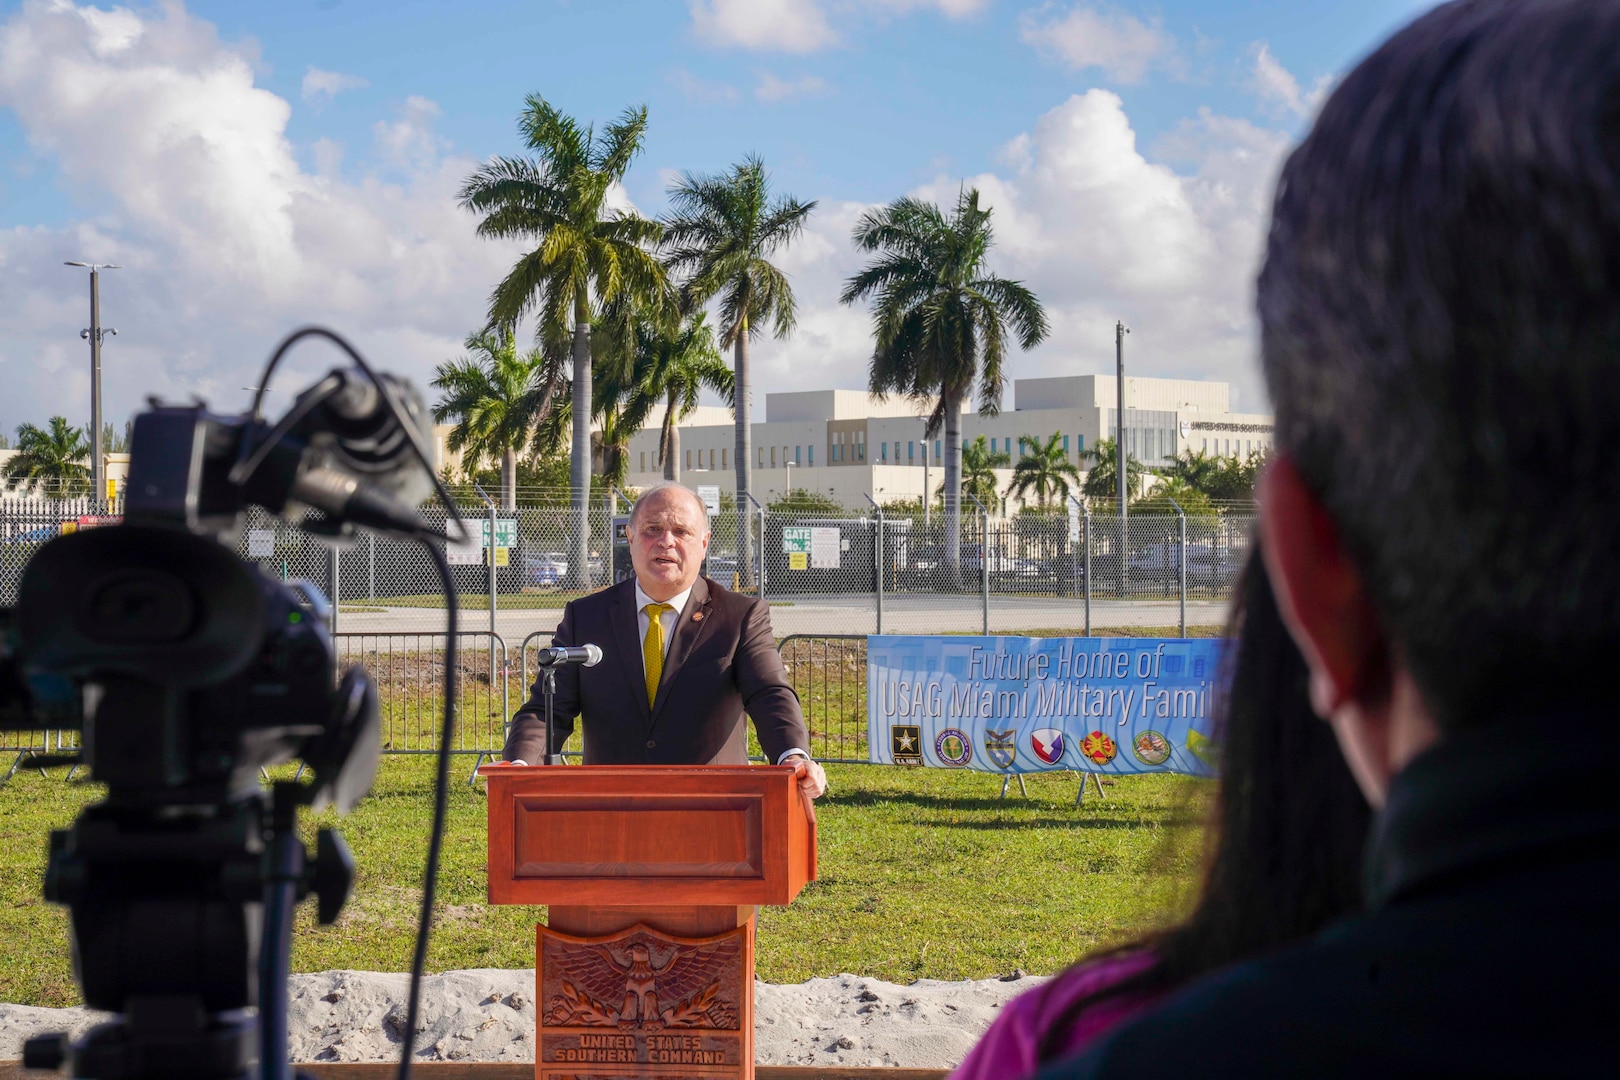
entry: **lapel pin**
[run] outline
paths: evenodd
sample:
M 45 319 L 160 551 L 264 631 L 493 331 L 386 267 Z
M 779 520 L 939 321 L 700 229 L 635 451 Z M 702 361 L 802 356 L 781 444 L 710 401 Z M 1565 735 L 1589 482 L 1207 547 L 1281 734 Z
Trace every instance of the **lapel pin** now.
M 701 622 L 704 618 L 704 614 L 701 610 L 693 613 L 692 620 L 694 622 Z

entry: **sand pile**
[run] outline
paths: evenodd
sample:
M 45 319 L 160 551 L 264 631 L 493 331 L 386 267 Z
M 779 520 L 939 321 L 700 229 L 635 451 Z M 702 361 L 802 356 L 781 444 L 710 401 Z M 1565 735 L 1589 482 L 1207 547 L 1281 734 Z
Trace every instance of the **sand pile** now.
M 779 1065 L 947 1068 L 956 1065 L 996 1015 L 1003 1002 L 1042 981 L 1032 977 L 955 982 L 921 980 L 906 986 L 845 974 L 794 985 L 755 984 L 757 1064 Z M 481 969 L 446 973 L 426 978 L 417 1041 L 421 1060 L 480 1061 L 533 1061 L 535 1017 L 534 972 Z M 292 976 L 289 991 L 289 1038 L 292 1061 L 397 1061 L 405 1020 L 408 979 L 405 975 L 347 971 Z M 24 1039 L 62 1029 L 78 1034 L 104 1017 L 81 1008 L 58 1010 L 0 1004 L 0 1061 L 20 1058 Z

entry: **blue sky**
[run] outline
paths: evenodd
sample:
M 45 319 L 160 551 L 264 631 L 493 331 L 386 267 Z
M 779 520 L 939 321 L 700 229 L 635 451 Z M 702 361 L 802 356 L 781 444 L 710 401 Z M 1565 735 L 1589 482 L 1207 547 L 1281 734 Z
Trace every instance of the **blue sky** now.
M 334 322 L 422 382 L 481 316 L 480 302 L 512 254 L 470 237 L 473 222 L 453 207 L 454 182 L 487 155 L 519 151 L 513 122 L 525 93 L 538 92 L 581 119 L 607 120 L 631 103 L 650 107 L 649 139 L 625 189 L 638 208 L 657 213 L 673 170 L 718 171 L 750 151 L 763 155 L 780 190 L 823 202 L 812 235 L 790 266 L 807 316 L 794 340 L 762 346 L 764 391 L 862 383 L 864 314 L 836 306 L 837 284 L 858 264 L 843 239 L 860 209 L 909 193 L 945 199 L 963 182 L 985 188 L 1004 236 L 996 270 L 1031 281 L 1055 312 L 1053 340 L 1011 368 L 1015 377 L 1097 369 L 1115 316 L 1136 324 L 1142 373 L 1231 378 L 1250 407 L 1261 408 L 1245 302 L 1267 186 L 1280 156 L 1308 122 L 1318 92 L 1424 5 L 1402 0 L 1121 4 L 948 0 L 677 0 L 656 3 L 234 2 L 96 9 L 60 0 L 0 4 L 0 122 L 0 377 L 16 389 L 0 402 L 0 430 L 54 411 L 82 420 L 82 280 L 50 268 L 61 257 L 119 258 L 131 267 L 106 281 L 108 317 L 122 332 L 108 359 L 109 416 L 136 407 L 144 390 L 230 397 L 279 332 L 310 318 Z

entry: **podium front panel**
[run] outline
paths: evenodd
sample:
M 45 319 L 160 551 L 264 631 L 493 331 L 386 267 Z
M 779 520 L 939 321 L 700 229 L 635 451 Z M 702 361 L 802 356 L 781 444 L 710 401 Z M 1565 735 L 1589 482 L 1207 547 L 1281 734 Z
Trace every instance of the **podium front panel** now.
M 813 812 L 800 795 L 791 767 L 751 766 L 548 766 L 481 768 L 489 783 L 489 898 L 492 903 L 629 906 L 640 905 L 755 905 L 788 903 L 815 874 L 815 832 Z

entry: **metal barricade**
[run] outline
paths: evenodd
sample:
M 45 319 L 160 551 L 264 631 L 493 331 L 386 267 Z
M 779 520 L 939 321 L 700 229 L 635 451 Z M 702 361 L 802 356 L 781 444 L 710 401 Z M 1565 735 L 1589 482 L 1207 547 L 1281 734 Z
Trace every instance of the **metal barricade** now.
M 791 684 L 800 700 L 811 743 L 806 748 L 817 761 L 839 763 L 867 763 L 866 670 L 866 635 L 854 634 L 811 635 L 797 634 L 785 638 L 778 644 Z
M 383 754 L 436 754 L 443 715 L 445 633 L 343 633 L 332 635 L 340 673 L 357 663 L 363 663 L 378 689 Z M 453 754 L 497 755 L 504 744 L 506 719 L 517 704 L 512 701 L 506 643 L 498 636 L 482 630 L 457 632 L 457 669 L 454 673 L 457 701 Z

